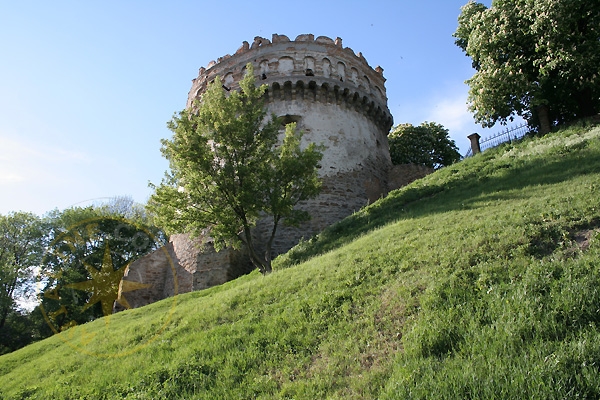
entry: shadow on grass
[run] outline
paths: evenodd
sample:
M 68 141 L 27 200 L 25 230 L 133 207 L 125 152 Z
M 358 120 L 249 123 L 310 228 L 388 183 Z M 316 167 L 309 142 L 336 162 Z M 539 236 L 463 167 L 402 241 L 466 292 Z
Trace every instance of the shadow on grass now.
M 511 159 L 499 157 L 504 153 L 500 148 L 466 160 L 458 164 L 444 168 L 431 175 L 404 188 L 392 192 L 386 197 L 333 225 L 308 241 L 302 242 L 282 257 L 277 264 L 279 268 L 286 268 L 342 246 L 371 231 L 395 221 L 410 218 L 417 218 L 450 211 L 480 208 L 485 201 L 522 199 L 529 197 L 524 190 L 529 187 L 557 184 L 584 175 L 600 173 L 600 149 L 597 145 L 572 149 L 552 150 L 545 155 L 526 160 L 521 158 Z

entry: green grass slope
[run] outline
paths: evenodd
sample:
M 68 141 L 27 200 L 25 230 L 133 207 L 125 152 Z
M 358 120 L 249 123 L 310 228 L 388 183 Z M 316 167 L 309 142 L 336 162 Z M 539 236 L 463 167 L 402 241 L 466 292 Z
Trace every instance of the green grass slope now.
M 0 358 L 0 398 L 67 399 L 274 399 L 533 398 L 600 398 L 600 128 L 576 128 L 495 149 L 441 170 L 392 194 L 299 246 L 275 262 L 276 272 L 265 278 L 255 273 L 218 287 L 177 297 L 85 324 Z

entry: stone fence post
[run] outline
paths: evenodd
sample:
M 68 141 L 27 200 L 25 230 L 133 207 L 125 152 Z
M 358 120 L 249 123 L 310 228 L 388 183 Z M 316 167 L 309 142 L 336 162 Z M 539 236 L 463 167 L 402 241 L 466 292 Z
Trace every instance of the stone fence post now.
M 472 154 L 474 155 L 479 153 L 481 152 L 479 140 L 481 136 L 476 133 L 474 133 L 470 135 L 469 134 L 468 139 L 470 139 L 471 145 Z

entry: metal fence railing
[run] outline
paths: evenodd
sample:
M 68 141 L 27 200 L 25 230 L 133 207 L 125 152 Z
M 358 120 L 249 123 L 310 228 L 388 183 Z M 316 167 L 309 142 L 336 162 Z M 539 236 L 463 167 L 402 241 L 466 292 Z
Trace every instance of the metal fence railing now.
M 508 142 L 519 139 L 526 135 L 529 130 L 528 125 L 524 123 L 517 126 L 505 129 L 489 137 L 483 139 L 479 141 L 481 151 L 484 151 L 486 149 L 495 147 L 503 143 Z M 466 158 L 472 155 L 472 148 L 467 153 L 464 158 Z

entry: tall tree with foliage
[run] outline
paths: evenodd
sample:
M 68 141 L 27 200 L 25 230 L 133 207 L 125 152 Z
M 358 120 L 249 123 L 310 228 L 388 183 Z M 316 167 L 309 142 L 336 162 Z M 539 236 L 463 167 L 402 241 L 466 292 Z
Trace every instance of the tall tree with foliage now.
M 394 128 L 388 136 L 391 157 L 393 165 L 412 163 L 426 166 L 435 169 L 452 164 L 461 158 L 454 141 L 450 139 L 448 130 L 440 124 L 432 122 L 425 122 L 418 126 L 414 126 L 411 124 L 401 124 Z
M 12 351 L 30 343 L 35 337 L 27 311 L 20 306 L 19 300 L 23 301 L 32 300 L 34 282 L 35 268 L 39 266 L 44 252 L 45 236 L 41 219 L 34 214 L 23 212 L 14 212 L 6 215 L 0 215 L 0 354 Z
M 58 331 L 111 314 L 118 294 L 119 284 L 128 264 L 164 244 L 163 236 L 158 228 L 148 225 L 143 208 L 123 196 L 101 205 L 82 208 L 76 207 L 50 213 L 47 217 L 49 242 L 43 259 L 42 281 L 43 287 L 40 296 L 43 311 L 53 330 Z
M 131 262 L 165 243 L 165 234 L 153 225 L 143 206 L 126 197 L 117 197 L 103 204 L 84 208 L 76 207 L 60 211 L 55 210 L 40 218 L 30 213 L 19 212 L 0 217 L 0 354 L 15 350 L 32 342 L 49 336 L 53 333 L 110 314 L 119 288 L 119 283 L 126 266 Z M 39 301 L 39 305 L 32 310 L 19 306 L 18 300 Z
M 600 111 L 600 2 L 585 0 L 494 0 L 491 7 L 471 1 L 462 8 L 458 28 L 454 35 L 457 44 L 472 60 L 476 73 L 467 82 L 470 88 L 469 102 L 476 121 L 486 127 L 492 126 L 497 122 L 506 123 L 518 115 L 528 120 L 530 126 L 539 128 L 540 133 L 547 133 L 553 125 L 578 118 L 592 116 Z
M 7 317 L 16 307 L 16 296 L 27 296 L 28 288 L 32 285 L 33 269 L 40 265 L 44 250 L 44 237 L 40 218 L 33 214 L 22 212 L 17 212 L 6 215 L 0 215 L 0 330 L 4 327 Z
M 196 105 L 197 110 L 183 110 L 169 122 L 168 126 L 174 133 L 172 140 L 162 140 L 162 153 L 169 160 L 171 171 L 159 186 L 154 186 L 155 191 L 148 206 L 158 217 L 160 224 L 174 232 L 190 232 L 199 236 L 209 226 L 217 250 L 226 245 L 236 247 L 243 243 L 247 248 L 253 265 L 264 274 L 271 272 L 271 245 L 280 223 L 295 225 L 311 217 L 305 212 L 295 208 L 298 203 L 316 196 L 320 190 L 317 168 L 322 156 L 319 146 L 312 143 L 302 150 L 300 144 L 302 133 L 296 131 L 295 124 L 287 124 L 283 141 L 278 140 L 282 123 L 273 116 L 268 116 L 263 100 L 266 84 L 256 88 L 252 65 L 248 63 L 246 76 L 240 81 L 240 91 L 224 91 L 220 78 L 216 78 Z M 259 256 L 251 231 L 259 216 L 269 215 L 273 222 L 271 234 L 267 241 L 264 257 Z

